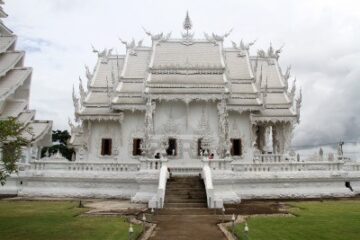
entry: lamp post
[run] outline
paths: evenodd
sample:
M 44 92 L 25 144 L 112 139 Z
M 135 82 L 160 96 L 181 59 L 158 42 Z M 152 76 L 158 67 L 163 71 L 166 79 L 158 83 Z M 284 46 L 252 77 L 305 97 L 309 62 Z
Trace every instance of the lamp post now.
M 245 222 L 244 233 L 244 239 L 247 240 L 249 239 L 248 235 L 249 231 L 249 226 L 248 228 L 247 222 Z
M 146 219 L 145 212 L 142 217 L 143 227 L 143 232 L 145 232 L 145 223 Z
M 150 221 L 152 221 L 154 213 L 154 208 L 151 208 L 151 216 L 150 214 L 151 218 Z
M 235 228 L 235 221 L 236 219 L 234 214 L 233 214 L 231 219 L 232 221 L 232 233 L 234 236 Z
M 224 224 L 225 216 L 225 209 L 223 206 L 222 211 L 222 221 Z
M 130 237 L 127 239 L 131 240 L 132 238 L 132 237 L 134 230 L 132 225 L 130 222 L 128 233 L 129 233 L 128 237 Z

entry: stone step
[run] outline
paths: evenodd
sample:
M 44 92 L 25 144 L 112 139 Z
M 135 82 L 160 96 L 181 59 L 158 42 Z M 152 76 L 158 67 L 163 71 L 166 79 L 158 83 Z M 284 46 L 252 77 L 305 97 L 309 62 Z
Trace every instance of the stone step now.
M 166 208 L 158 210 L 157 211 L 156 215 L 215 215 L 215 211 L 214 209 L 202 208 L 185 208 L 187 209 L 181 208 Z M 220 212 L 218 211 L 217 211 L 218 213 Z
M 177 193 L 181 194 L 191 192 L 196 193 L 194 192 L 200 193 L 204 193 L 206 192 L 204 188 L 191 188 L 187 187 L 185 188 L 168 188 L 167 186 L 166 191 L 167 192 L 173 193 Z
M 187 191 L 192 190 L 201 191 L 205 191 L 205 188 L 201 186 L 179 186 L 181 187 L 177 186 L 166 186 L 166 191 L 179 190 L 185 190 L 183 191 L 189 190 Z
M 196 183 L 192 182 L 184 183 L 180 182 L 182 183 L 172 182 L 167 182 L 166 185 L 169 186 L 174 186 L 181 187 L 185 186 L 198 187 L 204 187 L 204 184 L 200 183 Z
M 205 208 L 207 207 L 207 203 L 205 202 L 201 203 L 165 203 L 165 208 Z
M 187 199 L 171 198 L 165 198 L 165 203 L 206 203 L 206 199 Z
M 193 193 L 189 192 L 191 193 L 181 194 L 176 194 L 170 193 L 172 194 L 166 194 L 165 198 L 170 198 L 187 199 L 206 199 L 206 194 L 204 193 Z
M 168 182 L 175 183 L 202 183 L 202 180 L 197 177 L 189 177 L 185 178 L 172 178 L 168 180 Z

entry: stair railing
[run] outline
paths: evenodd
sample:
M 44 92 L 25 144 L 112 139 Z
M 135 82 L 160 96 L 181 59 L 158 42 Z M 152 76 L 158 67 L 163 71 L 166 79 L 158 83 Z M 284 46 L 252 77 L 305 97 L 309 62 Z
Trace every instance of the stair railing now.
M 215 198 L 214 189 L 212 181 L 212 178 L 211 169 L 208 163 L 205 163 L 202 170 L 202 176 L 204 183 L 206 191 L 207 200 L 207 204 L 208 208 L 218 208 L 221 206 L 215 206 L 216 202 Z
M 168 168 L 164 163 L 160 169 L 159 182 L 157 193 L 157 201 L 156 199 L 157 204 L 157 208 L 162 208 L 164 207 L 165 195 L 167 180 L 169 177 L 169 173 Z

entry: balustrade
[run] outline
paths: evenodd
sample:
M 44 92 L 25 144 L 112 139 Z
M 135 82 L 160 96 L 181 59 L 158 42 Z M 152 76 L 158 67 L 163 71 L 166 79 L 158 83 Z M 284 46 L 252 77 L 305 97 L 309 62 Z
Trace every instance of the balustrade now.
M 80 162 L 58 161 L 34 161 L 30 163 L 29 168 L 33 170 L 57 170 L 76 171 L 80 171 L 84 172 L 85 171 L 108 172 L 131 172 L 140 170 L 140 163 L 130 163 L 128 162 L 118 163 L 88 162 Z

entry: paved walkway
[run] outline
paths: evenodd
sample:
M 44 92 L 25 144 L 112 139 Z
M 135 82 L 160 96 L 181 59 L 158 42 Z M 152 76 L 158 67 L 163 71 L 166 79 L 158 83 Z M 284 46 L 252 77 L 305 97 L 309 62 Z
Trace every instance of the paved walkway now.
M 91 208 L 90 212 L 94 213 L 97 212 L 118 211 L 120 211 L 130 209 L 136 209 L 143 210 L 147 209 L 147 205 L 146 204 L 142 204 L 132 203 L 128 200 L 93 200 L 95 201 L 85 203 L 85 206 Z
M 149 240 L 226 240 L 225 236 L 220 230 L 217 225 L 221 220 L 218 216 L 214 215 L 154 215 L 154 221 L 158 224 L 155 230 Z

